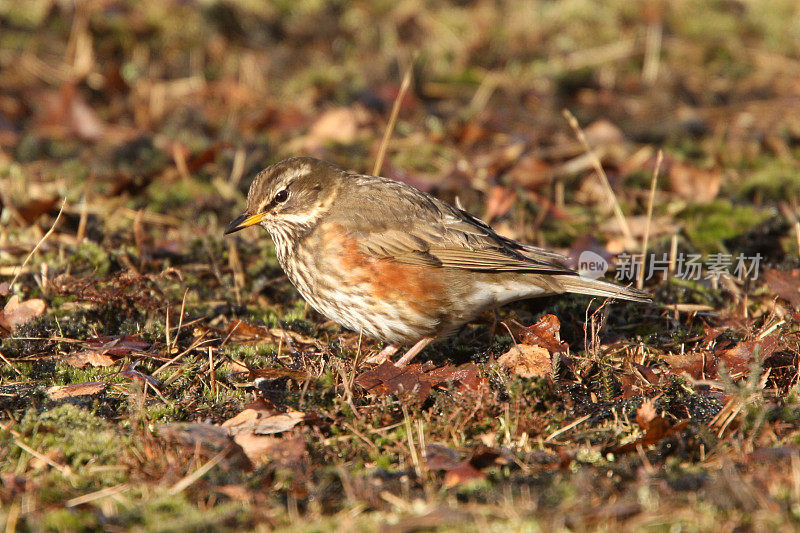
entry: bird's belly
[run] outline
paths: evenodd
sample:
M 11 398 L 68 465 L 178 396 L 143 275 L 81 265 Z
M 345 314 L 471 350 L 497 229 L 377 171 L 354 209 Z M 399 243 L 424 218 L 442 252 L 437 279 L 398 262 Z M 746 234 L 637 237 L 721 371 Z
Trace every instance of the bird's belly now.
M 396 344 L 414 343 L 424 336 L 435 335 L 441 326 L 440 310 L 436 310 L 430 301 L 412 301 L 416 294 L 406 294 L 401 287 L 393 286 L 391 281 L 364 275 L 351 269 L 343 269 L 335 264 L 319 264 L 319 254 L 315 258 L 296 255 L 287 261 L 282 261 L 282 265 L 290 280 L 303 297 L 315 310 L 344 327 L 372 338 Z M 318 267 L 310 269 L 298 266 L 317 260 Z M 295 254 L 309 253 L 298 249 Z

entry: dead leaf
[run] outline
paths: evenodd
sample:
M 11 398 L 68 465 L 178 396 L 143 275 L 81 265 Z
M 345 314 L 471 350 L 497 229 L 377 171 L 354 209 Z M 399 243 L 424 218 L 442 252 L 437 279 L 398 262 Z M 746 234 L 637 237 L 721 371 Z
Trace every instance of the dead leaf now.
M 628 453 L 637 449 L 638 446 L 647 447 L 656 444 L 666 437 L 680 431 L 685 428 L 689 421 L 685 420 L 675 423 L 668 420 L 658 414 L 653 399 L 646 399 L 639 408 L 636 413 L 635 420 L 643 432 L 643 436 L 633 442 L 612 449 L 614 453 Z
M 584 130 L 585 137 L 590 146 L 596 147 L 601 145 L 622 143 L 625 139 L 624 135 L 621 129 L 607 119 L 599 119 L 586 126 Z
M 784 345 L 783 339 L 780 334 L 774 334 L 760 339 L 742 342 L 731 348 L 722 351 L 717 355 L 717 359 L 724 362 L 729 372 L 732 379 L 737 379 L 748 374 L 753 363 L 757 360 L 763 361 Z
M 245 431 L 237 434 L 232 438 L 241 447 L 247 457 L 256 468 L 272 462 L 277 462 L 287 465 L 299 462 L 306 453 L 306 445 L 304 439 L 299 435 L 289 438 L 282 438 L 270 436 L 260 435 Z
M 200 452 L 207 457 L 211 457 L 227 449 L 226 458 L 235 466 L 250 469 L 252 465 L 242 449 L 231 437 L 226 429 L 218 425 L 206 423 L 169 423 L 156 426 L 156 430 L 159 436 L 182 446 L 190 453 Z
M 449 468 L 439 468 L 446 470 L 444 481 L 444 485 L 449 488 L 472 481 L 483 480 L 487 476 L 480 470 L 497 464 L 507 464 L 499 450 L 481 444 L 474 448 L 468 460 L 458 462 L 452 461 L 443 461 L 441 465 Z M 426 463 L 430 467 L 430 463 Z
M 246 342 L 261 339 L 272 338 L 289 342 L 296 342 L 303 345 L 310 346 L 315 346 L 317 343 L 316 339 L 292 331 L 279 328 L 269 328 L 265 326 L 254 325 L 248 324 L 241 320 L 236 319 L 231 321 L 226 328 L 226 333 L 231 339 L 240 342 Z
M 636 423 L 643 429 L 647 430 L 650 424 L 657 416 L 654 402 L 652 398 L 650 398 L 645 400 L 637 410 L 635 417 Z
M 680 162 L 676 161 L 671 164 L 669 171 L 669 180 L 671 188 L 677 195 L 694 203 L 707 203 L 713 200 L 719 194 L 722 178 L 722 171 L 716 168 L 712 169 L 702 169 Z
M 268 411 L 256 409 L 245 409 L 240 413 L 223 423 L 222 427 L 227 428 L 232 437 L 243 432 L 249 432 L 259 435 L 265 435 L 279 433 L 289 430 L 306 419 L 306 414 L 298 411 L 292 411 L 287 413 L 277 414 L 272 414 Z
M 518 336 L 520 344 L 528 344 L 542 346 L 552 353 L 565 353 L 568 349 L 568 344 L 560 340 L 560 320 L 554 315 L 548 314 L 543 316 L 534 324 L 514 331 Z
M 457 467 L 461 462 L 456 451 L 446 446 L 433 443 L 425 446 L 425 461 L 426 467 L 430 470 L 451 470 Z
M 60 135 L 73 134 L 83 140 L 90 141 L 96 141 L 101 140 L 108 128 L 79 92 L 74 83 L 66 83 L 57 91 L 45 91 L 39 97 L 41 107 L 37 120 L 40 125 L 51 130 Z
M 80 368 L 88 364 L 95 367 L 105 367 L 113 365 L 117 359 L 133 354 L 146 353 L 146 349 L 150 348 L 151 344 L 138 337 L 130 335 L 122 335 L 120 336 L 105 336 L 88 339 L 84 345 L 90 349 L 84 351 L 70 354 L 64 357 L 64 361 L 74 367 Z M 150 381 L 155 379 L 127 368 L 122 373 L 129 372 L 128 377 Z
M 764 277 L 771 291 L 781 298 L 789 302 L 796 310 L 800 310 L 800 270 L 782 271 L 771 269 L 764 272 Z
M 471 465 L 469 461 L 464 461 L 452 469 L 447 471 L 444 478 L 444 487 L 451 488 L 472 481 L 484 480 L 486 478 L 486 474 L 485 474 Z
M 0 313 L 0 326 L 9 331 L 13 331 L 17 327 L 43 314 L 46 308 L 44 300 L 36 298 L 27 300 L 21 302 L 18 295 L 12 295 Z
M 495 185 L 489 192 L 486 202 L 486 210 L 483 218 L 490 223 L 496 219 L 506 214 L 518 199 L 516 193 L 512 190 L 501 185 Z
M 150 343 L 136 336 L 130 335 L 122 335 L 118 336 L 105 336 L 88 339 L 86 341 L 86 345 L 93 350 L 119 357 L 123 357 L 135 353 L 143 352 L 151 347 Z
M 82 396 L 89 396 L 101 393 L 105 391 L 107 387 L 107 382 L 92 381 L 81 383 L 50 387 L 46 392 L 50 399 L 54 400 Z
M 552 165 L 540 159 L 530 155 L 527 155 L 520 158 L 518 162 L 512 167 L 508 173 L 508 178 L 511 184 L 517 185 L 530 190 L 535 190 L 549 185 L 553 178 L 553 172 Z
M 308 132 L 300 141 L 301 147 L 305 150 L 311 152 L 317 151 L 329 144 L 349 145 L 358 140 L 362 126 L 366 124 L 368 117 L 367 111 L 359 107 L 337 107 L 323 112 L 312 124 Z
M 49 198 L 41 198 L 31 200 L 21 206 L 17 207 L 17 211 L 27 224 L 31 224 L 42 215 L 49 212 L 55 208 L 59 200 L 59 196 L 54 196 Z
M 134 368 L 135 364 L 133 365 L 126 365 L 124 369 L 119 373 L 133 380 L 136 380 L 140 382 L 145 382 L 149 384 L 158 391 L 161 387 L 161 382 L 157 379 L 151 376 L 139 371 Z
M 430 394 L 432 388 L 446 382 L 450 381 L 467 390 L 479 390 L 485 382 L 479 375 L 478 368 L 472 363 L 468 363 L 454 367 L 450 365 L 426 371 L 424 364 L 413 364 L 403 367 L 398 367 L 388 361 L 371 370 L 363 373 L 356 378 L 356 383 L 365 388 L 367 392 L 378 396 L 407 393 L 415 395 L 418 400 L 422 400 Z
M 87 352 L 82 352 L 70 354 L 64 357 L 64 361 L 73 367 L 80 368 L 88 364 L 94 367 L 106 367 L 114 364 L 114 359 L 110 356 L 104 353 L 96 351 L 85 351 Z
M 525 378 L 542 377 L 550 375 L 552 371 L 552 361 L 550 352 L 544 347 L 536 345 L 520 344 L 516 344 L 510 348 L 507 352 L 498 358 L 498 362 L 511 372 Z

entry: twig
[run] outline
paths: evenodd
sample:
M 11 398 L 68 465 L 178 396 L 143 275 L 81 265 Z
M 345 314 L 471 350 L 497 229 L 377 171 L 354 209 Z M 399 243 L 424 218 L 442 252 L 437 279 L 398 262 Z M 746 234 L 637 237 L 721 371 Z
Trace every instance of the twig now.
M 796 221 L 794 227 L 796 235 L 796 239 L 798 248 L 798 254 L 800 254 L 800 221 Z
M 63 212 L 66 202 L 66 198 L 64 198 L 60 209 L 53 223 L 50 228 L 42 237 L 17 270 L 9 286 L 9 291 L 11 291 L 22 271 L 32 257 L 43 243 L 53 232 Z
M 392 135 L 398 116 L 401 105 L 407 91 L 410 87 L 415 57 L 413 57 L 404 74 L 400 89 L 395 99 L 388 123 L 383 136 L 376 159 L 373 171 L 373 175 L 379 175 L 382 168 L 388 143 Z
M 244 148 L 238 148 L 235 153 L 229 181 L 234 187 L 238 187 L 240 181 L 244 173 L 246 160 L 246 153 Z
M 586 415 L 577 420 L 557 430 L 546 438 L 545 442 L 551 441 L 553 439 L 557 436 L 575 427 L 589 419 L 591 415 Z
M 70 477 L 72 474 L 70 466 L 58 463 L 52 459 L 34 449 L 21 440 L 21 436 L 18 432 L 1 423 L 0 422 L 0 427 L 12 435 L 14 444 L 30 454 L 54 468 L 66 477 Z
M 402 404 L 402 409 L 404 416 L 407 438 L 412 461 L 414 465 L 416 473 L 419 478 L 422 478 L 422 471 L 418 451 L 417 451 L 413 436 L 413 432 L 410 418 L 406 406 Z
M 106 497 L 113 496 L 132 489 L 133 487 L 127 483 L 123 483 L 118 485 L 104 488 L 94 492 L 76 497 L 66 501 L 65 504 L 66 507 L 74 507 L 95 501 Z
M 26 376 L 18 369 L 6 358 L 2 352 L 0 352 L 0 360 L 1 358 L 6 364 L 7 365 L 19 375 L 23 377 Z
M 637 279 L 637 288 L 642 290 L 644 283 L 644 277 L 645 261 L 649 237 L 652 215 L 656 187 L 658 176 L 663 159 L 663 151 L 659 150 L 657 154 L 656 164 L 652 175 L 650 191 L 648 202 L 646 223 L 643 237 L 641 259 L 641 267 Z
M 585 151 L 590 155 L 592 163 L 600 179 L 602 184 L 612 203 L 613 210 L 621 230 L 626 240 L 627 246 L 631 246 L 633 242 L 632 233 L 623 213 L 615 193 L 612 188 L 599 158 L 589 145 L 585 135 L 574 115 L 568 109 L 564 109 L 563 114 L 574 131 L 579 141 L 582 145 Z
M 190 474 L 189 474 L 176 483 L 169 491 L 170 495 L 178 494 L 193 484 L 208 472 L 221 461 L 229 453 L 230 447 L 226 447 L 205 464 Z
M 184 293 L 183 297 L 182 302 L 177 330 L 175 334 L 173 346 L 171 347 L 168 346 L 169 353 L 173 353 L 177 351 L 178 340 L 183 324 L 183 319 L 185 311 L 186 298 L 188 293 L 189 289 L 187 288 Z
M 650 86 L 654 84 L 657 79 L 659 69 L 663 35 L 663 24 L 659 15 L 659 19 L 650 23 L 647 28 L 645 43 L 645 50 L 642 73 L 642 78 L 646 85 Z

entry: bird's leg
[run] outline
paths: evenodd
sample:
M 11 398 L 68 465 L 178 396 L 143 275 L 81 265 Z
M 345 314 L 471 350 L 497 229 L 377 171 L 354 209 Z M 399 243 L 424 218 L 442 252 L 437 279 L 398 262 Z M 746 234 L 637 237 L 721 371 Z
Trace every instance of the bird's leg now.
M 395 345 L 389 344 L 378 353 L 369 357 L 365 361 L 366 363 L 375 364 L 380 364 L 391 359 L 389 358 L 398 351 L 399 347 Z
M 395 366 L 400 367 L 404 367 L 429 344 L 434 340 L 434 337 L 424 337 L 420 340 L 401 357 L 395 364 Z

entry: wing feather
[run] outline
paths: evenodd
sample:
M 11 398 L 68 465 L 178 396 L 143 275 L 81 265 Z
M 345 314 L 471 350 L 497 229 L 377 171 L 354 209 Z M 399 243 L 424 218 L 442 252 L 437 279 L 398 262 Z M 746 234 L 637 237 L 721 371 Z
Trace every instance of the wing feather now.
M 466 212 L 443 202 L 423 192 L 402 183 L 382 178 L 351 175 L 353 185 L 360 186 L 374 180 L 382 181 L 381 195 L 346 194 L 339 204 L 338 216 L 347 219 L 343 227 L 351 228 L 362 250 L 373 257 L 388 258 L 409 264 L 426 265 L 469 270 L 530 272 L 554 274 L 574 274 L 566 264 L 567 257 L 500 236 L 486 223 Z M 377 221 L 365 213 L 380 213 L 386 216 Z

